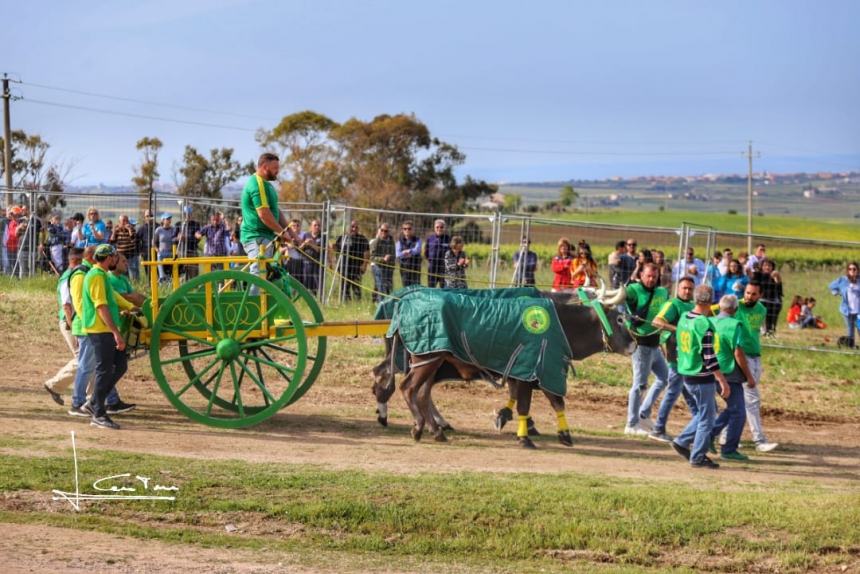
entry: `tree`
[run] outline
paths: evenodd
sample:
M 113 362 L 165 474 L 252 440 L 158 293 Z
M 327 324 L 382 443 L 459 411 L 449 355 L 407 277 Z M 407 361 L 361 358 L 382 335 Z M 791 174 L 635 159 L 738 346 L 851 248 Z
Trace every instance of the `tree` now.
M 222 199 L 222 191 L 225 186 L 235 181 L 248 169 L 232 157 L 234 149 L 230 148 L 211 149 L 209 159 L 202 155 L 193 146 L 186 146 L 182 164 L 178 170 L 183 179 L 178 185 L 178 193 L 186 197 L 216 200 Z M 195 206 L 194 218 L 206 220 L 212 210 L 207 206 Z
M 28 134 L 22 130 L 16 130 L 11 133 L 10 143 L 12 178 L 14 186 L 28 190 L 41 190 L 53 193 L 49 195 L 37 195 L 36 200 L 36 216 L 45 217 L 57 206 L 66 207 L 65 198 L 57 194 L 64 192 L 65 181 L 73 165 L 61 163 L 47 163 L 47 153 L 50 146 L 39 134 Z M 28 203 L 27 193 L 22 193 L 18 200 L 22 203 Z M 5 175 L 5 167 L 0 161 L 0 179 Z M 3 138 L 0 138 L 0 150 L 4 146 Z
M 505 194 L 504 199 L 503 210 L 507 213 L 513 213 L 519 210 L 522 203 L 522 199 L 521 195 L 517 194 Z
M 141 209 L 149 208 L 150 203 L 149 200 L 154 193 L 154 186 L 159 177 L 158 166 L 158 154 L 163 145 L 160 139 L 156 137 L 145 137 L 136 142 L 136 149 L 142 152 L 142 163 L 134 168 L 135 174 L 132 180 L 138 194 L 140 194 L 140 205 Z
M 565 207 L 570 207 L 574 205 L 579 196 L 578 192 L 575 191 L 574 187 L 570 185 L 565 185 L 560 191 L 560 198 L 559 202 Z
M 257 133 L 256 139 L 262 146 L 277 152 L 288 176 L 281 182 L 281 198 L 288 201 L 316 202 L 339 196 L 343 188 L 338 159 L 338 150 L 329 138 L 330 132 L 339 125 L 327 116 L 308 110 L 283 117 L 279 124 L 270 131 L 262 130 Z

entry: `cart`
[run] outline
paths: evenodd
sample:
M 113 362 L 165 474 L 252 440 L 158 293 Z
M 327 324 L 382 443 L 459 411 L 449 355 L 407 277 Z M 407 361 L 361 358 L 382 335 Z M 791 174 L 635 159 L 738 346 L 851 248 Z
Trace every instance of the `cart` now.
M 389 321 L 324 322 L 322 312 L 313 295 L 274 259 L 259 259 L 259 276 L 230 266 L 249 266 L 249 258 L 209 257 L 185 257 L 143 263 L 150 268 L 151 295 L 142 310 L 147 325 L 138 332 L 135 345 L 148 351 L 153 374 L 162 392 L 176 409 L 194 421 L 220 428 L 243 428 L 263 422 L 302 397 L 315 382 L 324 364 L 329 336 L 383 336 L 388 329 Z M 198 266 L 201 275 L 180 284 L 180 266 Z M 156 271 L 158 265 L 170 266 L 169 281 L 160 284 Z

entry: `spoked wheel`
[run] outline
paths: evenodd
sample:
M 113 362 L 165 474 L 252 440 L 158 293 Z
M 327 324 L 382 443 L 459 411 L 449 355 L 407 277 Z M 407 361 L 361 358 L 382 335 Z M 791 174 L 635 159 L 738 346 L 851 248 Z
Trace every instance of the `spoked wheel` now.
M 291 276 L 286 276 L 283 280 L 282 288 L 301 318 L 304 326 L 321 324 L 324 320 L 323 314 L 314 296 L 297 280 Z M 302 397 L 311 387 L 322 369 L 326 355 L 327 343 L 327 337 L 308 337 L 307 342 L 307 355 L 304 379 L 300 383 L 296 391 L 286 405 L 292 404 Z M 257 352 L 264 356 L 274 350 L 292 353 L 290 349 L 285 349 L 276 343 L 268 342 L 261 346 Z M 183 340 L 178 343 L 179 352 L 180 356 L 193 356 L 195 351 L 190 350 L 194 345 Z M 194 379 L 197 375 L 194 360 L 181 362 L 189 379 Z M 237 405 L 216 397 L 213 402 L 218 406 L 225 409 L 236 410 Z M 208 397 L 208 390 L 198 381 L 194 385 L 197 390 Z
M 164 301 L 152 326 L 150 357 L 155 378 L 168 400 L 181 412 L 195 421 L 222 428 L 246 427 L 267 419 L 289 403 L 302 383 L 307 361 L 307 343 L 301 316 L 286 294 L 273 284 L 252 274 L 232 270 L 207 273 L 184 284 Z M 180 345 L 164 345 L 170 340 L 179 341 Z M 171 350 L 177 348 L 179 353 L 171 357 Z M 207 314 L 207 301 L 212 302 Z M 197 392 L 188 392 L 193 387 Z

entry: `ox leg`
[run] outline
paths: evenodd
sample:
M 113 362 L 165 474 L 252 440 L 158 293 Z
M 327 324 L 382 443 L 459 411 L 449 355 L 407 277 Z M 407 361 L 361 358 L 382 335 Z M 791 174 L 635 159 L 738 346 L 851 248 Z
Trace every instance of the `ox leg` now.
M 432 389 L 434 385 L 434 381 L 428 379 L 421 387 L 418 391 L 417 400 L 418 405 L 429 428 L 430 432 L 434 435 L 434 439 L 438 442 L 446 442 L 447 439 L 442 428 L 438 423 L 434 415 L 434 409 L 432 399 Z
M 437 424 L 444 431 L 453 431 L 455 430 L 452 425 L 446 421 L 437 408 L 431 397 L 429 406 L 431 414 L 433 419 Z
M 549 402 L 556 414 L 557 420 L 557 434 L 559 442 L 565 446 L 574 446 L 565 414 L 565 405 L 563 397 L 560 397 L 547 392 L 543 391 Z
M 509 378 L 507 384 L 509 397 L 505 406 L 495 411 L 494 426 L 498 433 L 502 431 L 507 422 L 513 420 L 513 410 L 516 405 L 517 387 L 517 383 Z
M 414 424 L 411 434 L 415 441 L 420 441 L 427 421 L 419 403 L 419 394 L 422 386 L 431 382 L 436 372 L 444 359 L 440 357 L 416 367 L 411 368 L 401 387 L 401 390 L 414 419 Z
M 517 396 L 518 429 L 517 434 L 518 442 L 523 448 L 534 449 L 535 445 L 529 436 L 529 431 L 528 426 L 530 406 L 532 395 L 532 390 L 530 384 L 517 384 L 518 391 Z

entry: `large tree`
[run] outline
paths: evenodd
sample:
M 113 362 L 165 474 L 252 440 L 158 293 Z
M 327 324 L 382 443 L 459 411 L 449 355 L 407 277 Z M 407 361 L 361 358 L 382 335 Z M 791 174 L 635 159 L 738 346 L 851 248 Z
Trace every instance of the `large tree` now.
M 271 130 L 260 130 L 256 136 L 259 143 L 265 148 L 278 154 L 286 176 L 281 182 L 281 199 L 288 201 L 318 202 L 339 196 L 343 188 L 338 157 L 338 151 L 329 137 L 330 132 L 339 125 L 326 116 L 312 111 L 306 110 L 286 116 Z
M 233 158 L 233 148 L 211 149 L 208 159 L 191 146 L 186 146 L 182 164 L 179 168 L 178 172 L 182 179 L 178 183 L 178 194 L 188 197 L 215 200 L 222 199 L 222 191 L 225 186 L 237 180 L 242 174 L 246 173 L 247 167 Z M 195 218 L 207 218 L 212 210 L 207 206 L 200 206 L 195 208 Z
M 49 195 L 39 195 L 36 199 L 36 215 L 43 217 L 58 206 L 65 207 L 66 202 L 59 194 L 64 191 L 66 179 L 71 168 L 71 164 L 47 162 L 47 153 L 50 146 L 39 134 L 28 134 L 22 130 L 16 130 L 11 133 L 10 142 L 12 180 L 15 187 L 27 190 L 39 190 L 53 192 Z M 22 203 L 28 203 L 27 193 L 22 193 L 18 200 Z M 5 176 L 5 167 L 0 161 L 0 180 Z M 6 201 L 16 201 L 10 194 Z M 0 150 L 4 144 L 3 138 L 0 138 Z
M 141 163 L 133 169 L 135 174 L 132 180 L 137 192 L 140 196 L 140 204 L 141 208 L 149 208 L 148 198 L 154 193 L 154 186 L 159 177 L 158 164 L 158 154 L 163 145 L 160 139 L 156 137 L 145 137 L 136 142 L 136 149 L 142 152 L 142 156 Z

